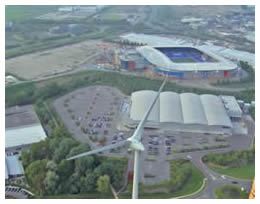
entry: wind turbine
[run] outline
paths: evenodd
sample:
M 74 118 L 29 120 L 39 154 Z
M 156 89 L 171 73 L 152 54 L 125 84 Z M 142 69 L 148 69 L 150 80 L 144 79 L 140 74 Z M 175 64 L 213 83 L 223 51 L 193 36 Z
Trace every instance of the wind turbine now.
M 76 155 L 69 158 L 67 158 L 67 160 L 71 160 L 79 158 L 84 156 L 88 156 L 94 154 L 98 154 L 96 153 L 102 152 L 126 145 L 131 149 L 134 151 L 134 171 L 133 184 L 132 195 L 132 199 L 137 199 L 138 197 L 138 186 L 139 182 L 140 162 L 140 153 L 145 150 L 144 146 L 141 142 L 141 140 L 144 128 L 145 123 L 158 98 L 159 98 L 161 92 L 166 82 L 167 78 L 167 76 L 166 76 L 160 88 L 159 89 L 157 94 L 150 106 L 141 120 L 138 125 L 132 136 L 126 139 L 115 144 L 110 145 L 97 149 L 87 152 Z

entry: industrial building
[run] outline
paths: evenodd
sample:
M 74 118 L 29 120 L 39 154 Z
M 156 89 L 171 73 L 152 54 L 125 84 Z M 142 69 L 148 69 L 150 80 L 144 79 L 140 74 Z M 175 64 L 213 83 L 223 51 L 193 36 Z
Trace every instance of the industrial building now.
M 136 41 L 137 45 L 133 48 L 129 49 L 121 50 L 119 55 L 121 67 L 130 71 L 143 70 L 149 71 L 157 75 L 167 75 L 172 78 L 181 79 L 219 79 L 239 76 L 239 72 L 240 70 L 236 64 L 212 52 L 205 48 L 188 44 L 180 45 L 175 43 L 170 39 L 160 37 L 143 35 L 131 36 L 123 36 L 124 42 L 132 42 Z M 154 44 L 150 42 L 154 40 Z
M 225 134 L 229 135 L 232 134 L 233 123 L 233 115 L 230 113 L 236 114 L 236 117 L 241 119 L 242 113 L 236 101 L 230 101 L 229 105 L 227 105 L 226 100 L 228 96 L 222 97 L 224 96 L 218 96 L 207 94 L 199 95 L 192 93 L 183 93 L 179 94 L 174 92 L 162 92 L 149 117 L 146 124 L 146 128 L 153 128 L 165 131 L 190 132 L 197 132 L 208 133 Z M 158 92 L 147 90 L 133 92 L 131 96 L 129 115 L 129 118 L 126 123 L 126 126 L 131 127 L 135 127 L 141 119 L 144 114 L 155 97 Z
M 11 107 L 6 109 L 5 118 L 5 145 L 6 151 L 16 151 L 21 149 L 21 148 L 40 141 L 45 139 L 46 135 L 44 130 L 34 110 L 32 105 L 28 105 L 24 106 L 19 106 Z
M 24 171 L 23 167 L 21 163 L 21 161 L 19 161 L 19 157 L 16 153 L 16 155 L 6 155 L 5 158 L 5 180 L 23 176 L 24 175 Z

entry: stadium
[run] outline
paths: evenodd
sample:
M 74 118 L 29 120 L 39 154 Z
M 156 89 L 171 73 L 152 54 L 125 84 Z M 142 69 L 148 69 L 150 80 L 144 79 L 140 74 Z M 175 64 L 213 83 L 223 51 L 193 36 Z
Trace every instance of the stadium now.
M 191 45 L 184 45 L 170 44 L 166 45 L 163 41 L 160 46 L 160 42 L 155 43 L 155 45 L 149 45 L 146 41 L 148 40 L 138 40 L 134 38 L 130 41 L 137 41 L 138 45 L 141 45 L 128 50 L 121 50 L 119 57 L 120 59 L 122 69 L 135 70 L 142 70 L 149 71 L 157 75 L 167 75 L 170 77 L 178 79 L 218 79 L 234 77 L 238 76 L 239 72 L 238 65 L 204 48 Z M 123 41 L 123 43 L 129 43 L 129 41 Z
M 179 94 L 174 92 L 170 92 L 166 91 L 161 93 L 146 123 L 146 128 L 159 129 L 163 131 L 182 132 L 215 133 L 213 134 L 231 135 L 233 130 L 233 125 L 241 120 L 242 112 L 235 98 L 230 96 L 218 96 L 207 94 L 199 95 L 192 93 L 183 93 Z M 149 90 L 143 90 L 141 91 L 133 92 L 131 96 L 128 117 L 129 117 L 126 122 L 126 126 L 133 128 L 137 125 L 155 97 L 157 92 Z

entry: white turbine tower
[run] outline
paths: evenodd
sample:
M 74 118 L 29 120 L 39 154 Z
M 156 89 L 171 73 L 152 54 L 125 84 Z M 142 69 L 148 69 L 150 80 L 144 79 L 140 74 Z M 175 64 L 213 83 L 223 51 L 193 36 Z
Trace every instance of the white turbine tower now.
M 145 123 L 152 109 L 160 95 L 161 92 L 166 82 L 167 78 L 167 75 L 161 86 L 156 96 L 148 109 L 142 119 L 139 123 L 135 131 L 132 136 L 125 140 L 119 142 L 115 144 L 110 145 L 94 150 L 76 155 L 69 158 L 66 160 L 71 160 L 76 159 L 81 157 L 99 153 L 100 152 L 102 152 L 126 145 L 131 149 L 134 151 L 134 173 L 133 184 L 132 195 L 132 199 L 137 199 L 138 197 L 138 191 L 139 177 L 140 167 L 139 165 L 140 161 L 139 156 L 140 158 L 140 152 L 145 150 L 143 149 L 145 149 L 141 141 L 142 136 Z

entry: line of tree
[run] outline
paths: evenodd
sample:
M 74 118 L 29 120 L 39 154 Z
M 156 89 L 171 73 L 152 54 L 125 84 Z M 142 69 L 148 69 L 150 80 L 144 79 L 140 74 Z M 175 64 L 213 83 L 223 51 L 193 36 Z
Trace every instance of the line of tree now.
M 252 150 L 234 151 L 222 154 L 217 154 L 211 153 L 207 155 L 202 158 L 203 162 L 207 163 L 211 163 L 216 164 L 221 166 L 234 167 L 240 167 L 255 163 L 255 151 L 253 148 Z
M 157 90 L 161 83 L 161 80 L 154 80 L 146 78 L 120 74 L 116 73 L 93 71 L 89 71 L 67 76 L 62 76 L 63 83 L 58 83 L 53 80 L 50 80 L 43 82 L 42 86 L 39 88 L 37 83 L 27 83 L 6 87 L 6 106 L 21 105 L 36 103 L 38 99 L 45 100 L 52 97 L 57 97 L 78 88 L 91 85 L 105 85 L 118 87 L 121 91 L 128 95 L 135 91 L 146 89 L 153 90 Z M 187 92 L 191 92 L 201 94 L 232 95 L 247 102 L 251 102 L 255 97 L 255 90 L 251 89 L 243 91 L 236 93 L 232 92 L 232 93 L 224 91 L 216 91 L 194 88 L 185 87 L 179 86 L 174 83 L 167 83 L 165 87 L 165 91 L 174 91 L 180 93 Z M 55 80 L 59 81 L 59 77 Z

